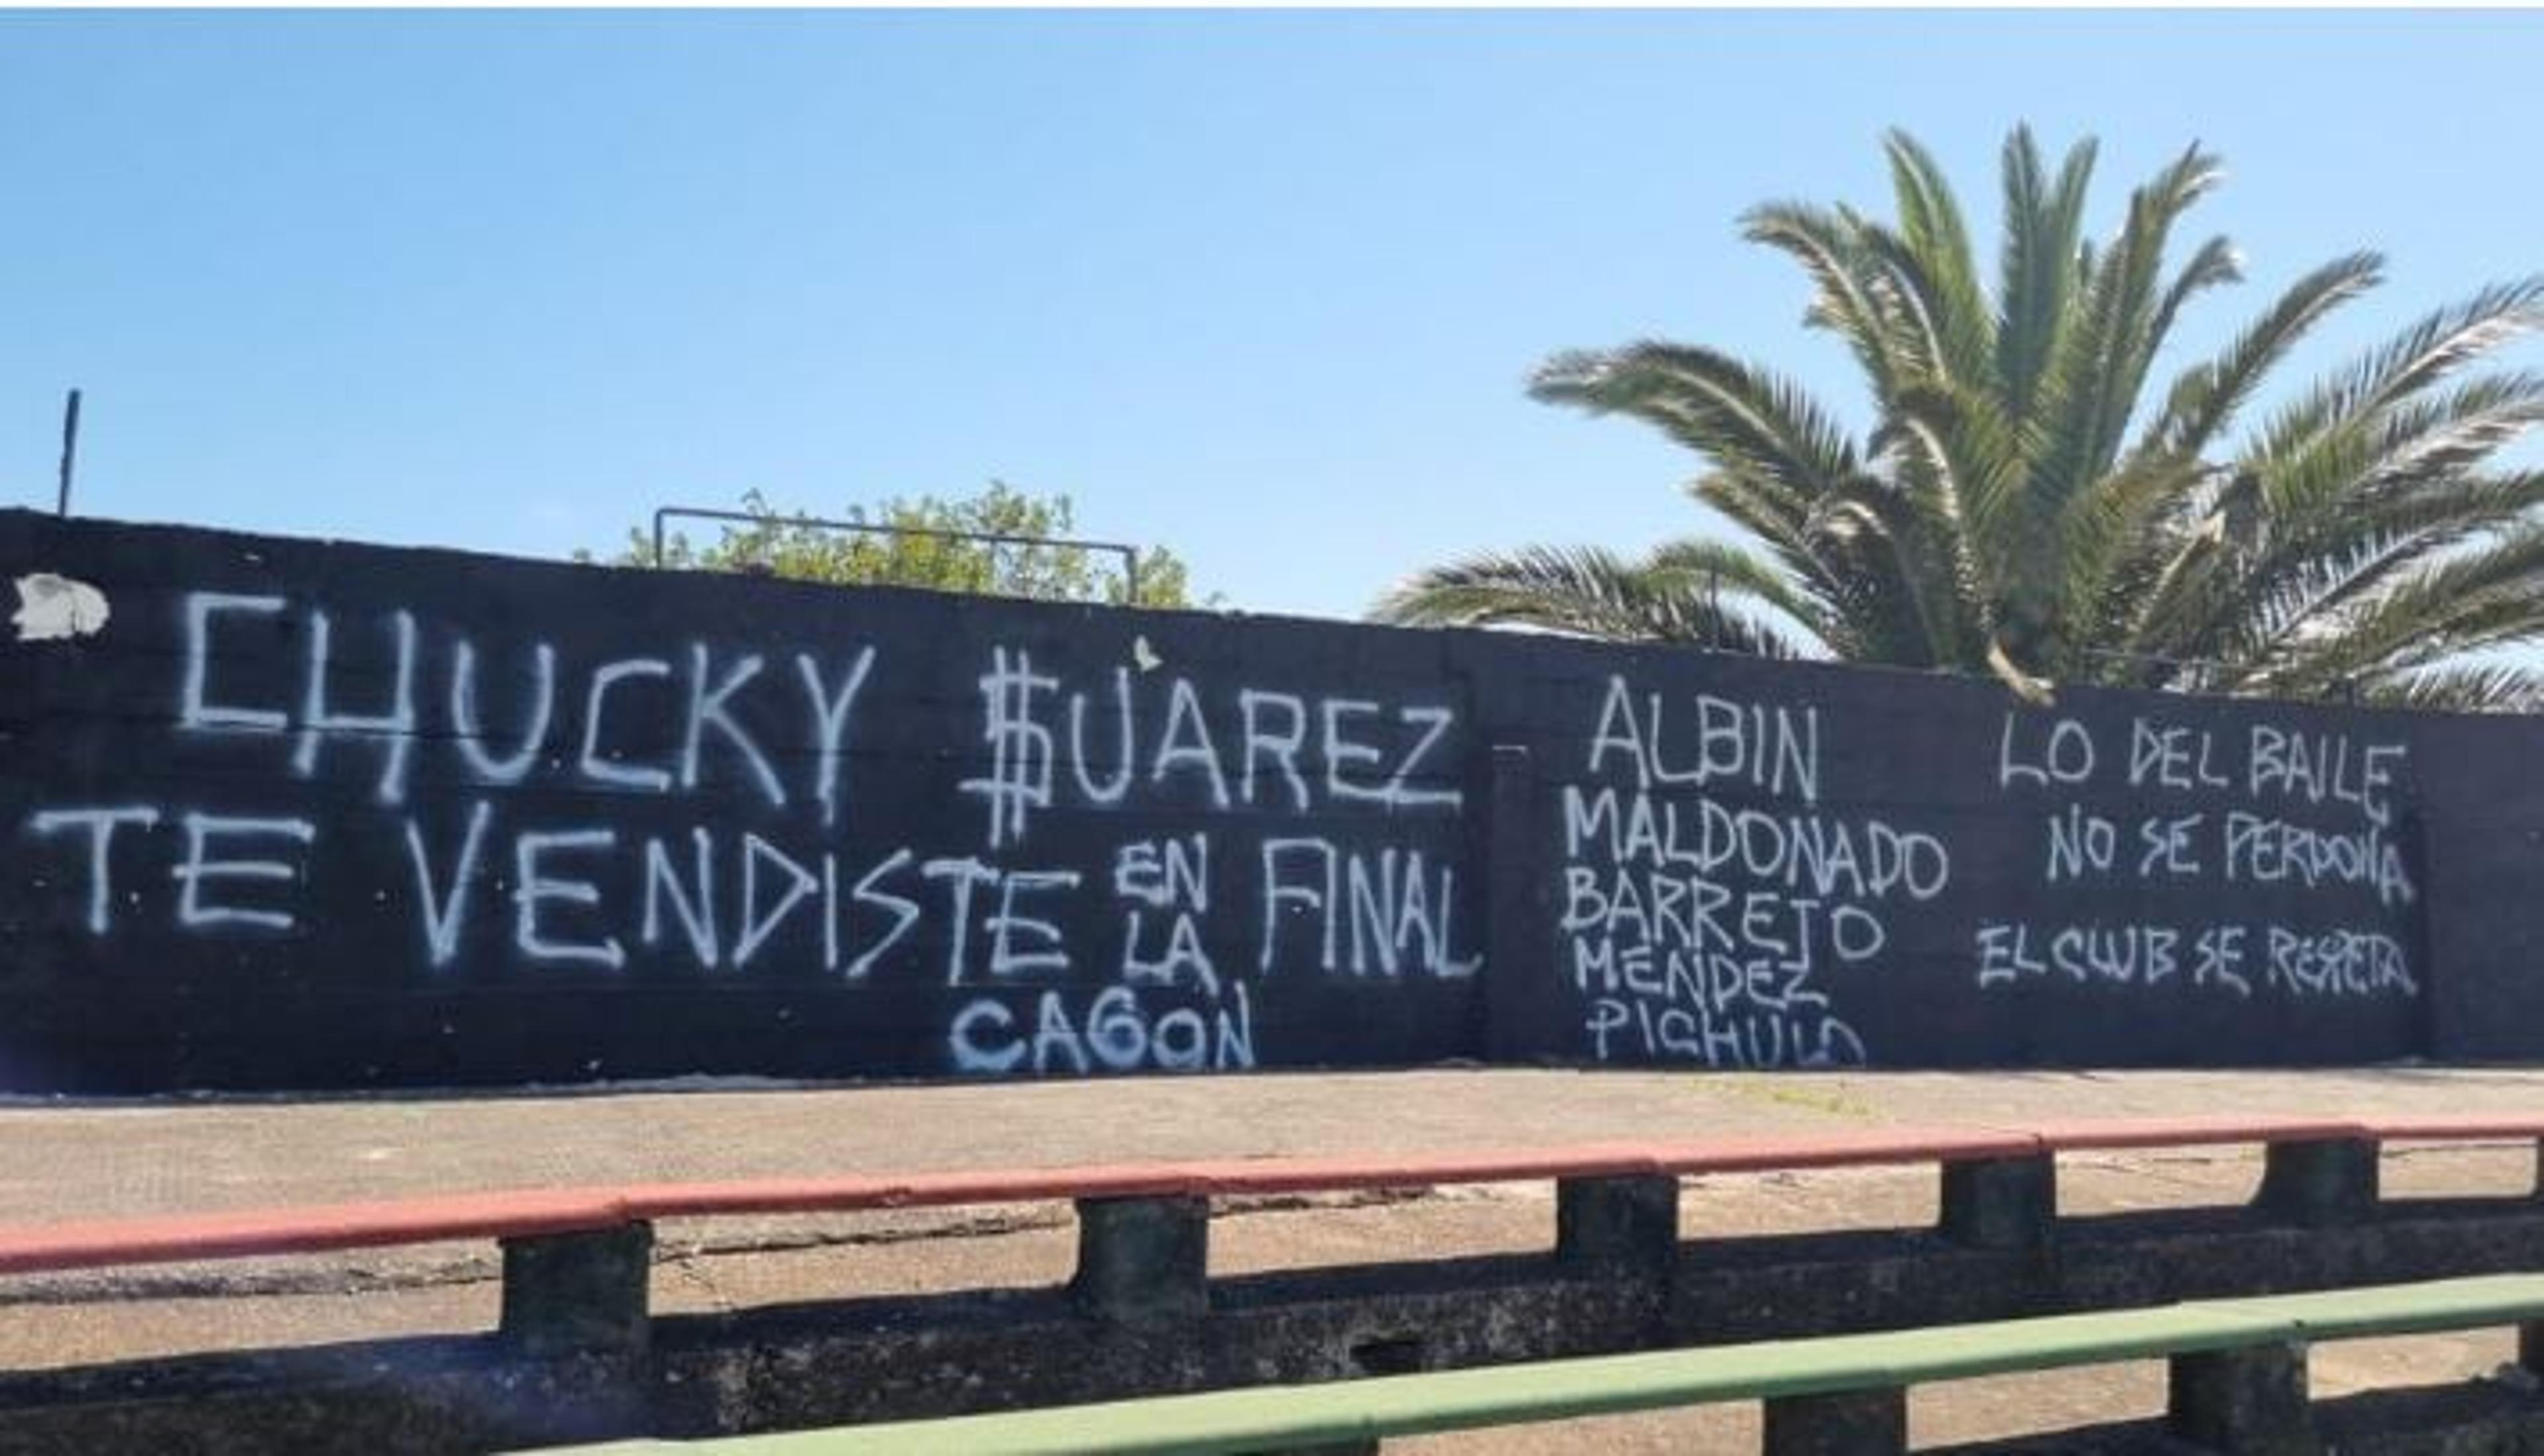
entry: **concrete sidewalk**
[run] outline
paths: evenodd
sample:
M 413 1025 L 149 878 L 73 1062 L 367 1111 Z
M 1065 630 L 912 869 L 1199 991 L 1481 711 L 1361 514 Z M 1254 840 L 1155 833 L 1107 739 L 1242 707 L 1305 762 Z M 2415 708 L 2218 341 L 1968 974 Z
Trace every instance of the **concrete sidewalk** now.
M 572 1094 L 0 1106 L 0 1223 L 386 1198 L 412 1193 L 640 1180 L 1029 1166 L 1202 1156 L 1413 1152 L 1905 1124 L 1984 1125 L 2063 1118 L 2197 1114 L 2530 1113 L 2544 1108 L 2544 1071 L 2400 1068 L 2295 1073 L 1709 1074 L 1442 1071 L 928 1088 L 623 1090 Z M 152 1354 L 490 1329 L 497 1310 L 493 1248 L 457 1245 L 0 1280 L 0 1369 L 82 1364 Z M 660 1232 L 655 1303 L 664 1312 L 1067 1279 L 1074 1228 L 1065 1205 L 1019 1207 L 673 1223 Z M 1224 1273 L 1545 1248 L 1552 1236 L 1551 1188 L 1523 1184 L 1393 1195 L 1254 1200 L 1216 1221 L 1212 1265 Z M 1931 1223 L 1937 1202 L 1932 1171 L 1903 1167 L 1705 1178 L 1692 1187 L 1682 1213 L 1687 1236 Z M 2160 1410 L 2160 1366 L 1938 1388 L 1916 1398 L 1918 1440 L 1971 1439 Z M 2255 1151 L 2219 1148 L 2068 1158 L 2061 1200 L 2073 1212 L 2242 1200 L 2259 1180 Z M 1459 1451 L 1739 1449 L 1755 1416 L 1725 1411 L 1445 1441 Z M 2475 1374 L 2509 1357 L 2506 1334 L 2326 1347 L 2315 1365 L 2318 1391 Z M 2509 1144 L 2388 1154 L 2385 1181 L 2397 1193 L 2512 1192 L 2535 1176 L 2533 1148 Z
M 0 1223 L 203 1210 L 526 1186 L 843 1172 L 1040 1166 L 1152 1158 L 1427 1151 L 1859 1126 L 2220 1113 L 2282 1114 L 2532 1112 L 2544 1108 L 2544 1071 L 2400 1068 L 2271 1073 L 1705 1074 L 1500 1070 L 1232 1077 L 910 1088 L 640 1090 L 525 1095 L 0 1105 Z

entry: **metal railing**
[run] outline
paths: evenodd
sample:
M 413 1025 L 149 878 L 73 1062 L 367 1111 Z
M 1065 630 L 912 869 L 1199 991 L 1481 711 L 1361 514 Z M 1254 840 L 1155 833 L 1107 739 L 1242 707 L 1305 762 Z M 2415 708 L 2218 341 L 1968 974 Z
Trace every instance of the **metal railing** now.
M 2080 656 L 2100 661 L 2152 666 L 2173 670 L 2189 670 L 2202 675 L 2193 679 L 2188 690 L 2206 690 L 2216 680 L 2214 675 L 2234 671 L 2239 665 L 2216 659 L 2167 656 L 2163 654 L 2087 647 L 2078 649 Z M 2345 675 L 2334 681 L 2323 695 L 2325 701 L 2355 705 L 2360 699 L 2360 685 L 2355 677 Z
M 675 519 L 710 521 L 757 526 L 770 526 L 964 541 L 993 545 L 1046 546 L 1119 554 L 1122 558 L 1126 601 L 1135 606 L 1141 597 L 1138 548 L 1124 543 L 1023 534 L 906 526 L 874 523 L 806 517 L 780 517 L 729 510 L 674 506 L 657 508 L 653 514 L 652 539 L 654 564 L 658 569 L 666 564 L 668 522 Z

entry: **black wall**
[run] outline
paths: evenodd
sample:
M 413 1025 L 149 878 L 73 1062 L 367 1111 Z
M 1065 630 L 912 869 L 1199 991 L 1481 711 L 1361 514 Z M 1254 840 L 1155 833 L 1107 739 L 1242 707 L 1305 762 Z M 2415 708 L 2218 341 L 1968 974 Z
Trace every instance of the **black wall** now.
M 2544 1041 L 2528 949 L 2544 941 L 2544 792 L 2523 771 L 2544 727 L 2080 689 L 2030 709 L 1986 682 L 1481 634 L 1073 607 L 586 567 L 0 514 L 0 605 L 22 612 L 0 635 L 0 1089 L 72 1092 L 525 1083 L 690 1074 L 913 1077 L 1419 1064 L 1451 1057 L 1735 1067 L 2334 1063 L 2422 1054 L 2526 1058 Z M 63 613 L 75 583 L 107 613 Z

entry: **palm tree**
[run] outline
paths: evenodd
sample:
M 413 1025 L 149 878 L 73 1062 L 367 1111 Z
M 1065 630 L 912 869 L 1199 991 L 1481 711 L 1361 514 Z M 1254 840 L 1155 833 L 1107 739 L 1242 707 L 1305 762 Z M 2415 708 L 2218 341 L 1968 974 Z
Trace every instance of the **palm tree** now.
M 2490 288 L 2417 323 L 2365 358 L 2304 389 L 2250 428 L 2239 419 L 2273 368 L 2320 320 L 2380 283 L 2383 260 L 2366 252 L 2341 257 L 2301 278 L 2218 353 L 2148 395 L 2156 356 L 2188 301 L 2242 276 L 2233 247 L 2212 236 L 2170 273 L 2163 257 L 2175 223 L 2221 180 L 2218 159 L 2194 146 L 2133 193 L 2118 233 L 2099 248 L 2080 225 L 2096 147 L 2081 142 L 2050 175 L 2027 129 L 2017 127 L 2004 146 L 2005 224 L 1994 290 L 1983 284 L 1955 199 L 1931 156 L 1904 132 L 1886 137 L 1898 220 L 1884 224 L 1848 208 L 1773 202 L 1745 214 L 1745 234 L 1797 260 L 1815 290 L 1805 322 L 1843 340 L 1870 390 L 1874 428 L 1859 442 L 1789 379 L 1706 347 L 1656 341 L 1551 358 L 1531 381 L 1535 398 L 1641 419 L 1702 455 L 1709 468 L 1688 488 L 1754 537 L 1758 547 L 1687 540 L 1634 559 L 1596 549 L 1534 548 L 1475 556 L 1421 572 L 1380 601 L 1376 617 L 1410 624 L 1519 623 L 1607 638 L 1697 642 L 1734 651 L 1993 672 L 2028 693 L 2068 681 L 2278 696 L 2344 694 L 2427 707 L 2520 707 L 2544 704 L 2544 675 L 2482 654 L 2544 632 L 2544 471 L 2504 467 L 2498 454 L 2544 416 L 2544 374 L 2476 366 L 2544 321 L 2544 278 Z

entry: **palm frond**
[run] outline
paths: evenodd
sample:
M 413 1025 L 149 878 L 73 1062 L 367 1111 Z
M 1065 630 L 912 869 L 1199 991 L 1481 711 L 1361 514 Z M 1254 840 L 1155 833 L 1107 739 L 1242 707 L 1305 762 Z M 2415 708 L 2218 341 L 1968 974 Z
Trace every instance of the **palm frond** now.
M 1476 554 L 1418 574 L 1389 591 L 1371 609 L 1373 619 L 1402 625 L 1514 625 L 1611 640 L 1680 642 L 1759 657 L 1814 656 L 1818 644 L 1798 622 L 1789 628 L 1769 619 L 1768 611 L 1816 610 L 1780 581 L 1773 569 L 1728 547 L 1667 548 L 1637 562 L 1598 547 L 1531 546 L 1513 552 Z
M 2486 288 L 2464 302 L 2426 315 L 2383 347 L 2318 385 L 2276 414 L 2241 457 L 2247 465 L 2257 469 L 2292 456 L 2334 432 L 2346 428 L 2437 384 L 2465 366 L 2544 324 L 2544 276 Z
M 2520 524 L 2480 546 L 2412 566 L 2346 614 L 2337 629 L 2321 632 L 2300 651 L 2254 670 L 2246 680 L 2257 687 L 2281 692 L 2318 693 L 2345 680 L 2435 665 L 2470 652 L 2510 644 L 2544 634 L 2544 524 Z
M 2376 677 L 2354 687 L 2356 699 L 2374 706 L 2429 711 L 2536 713 L 2544 710 L 2544 673 L 2513 663 L 2465 664 Z
M 2038 154 L 2027 127 L 2018 126 L 2007 142 L 2003 163 L 2006 214 L 1997 338 L 1996 376 L 2008 416 L 2019 423 L 2029 416 L 2067 317 L 2075 280 L 2073 269 L 2085 197 L 2097 150 L 2090 139 L 2072 147 L 2054 184 L 2044 181 Z
M 1954 193 L 1934 158 L 1908 133 L 1894 128 L 1884 136 L 1899 215 L 1898 246 L 1878 249 L 1890 262 L 1903 267 L 1902 278 L 1913 278 L 1943 346 L 1946 360 L 1953 375 L 1976 382 L 1992 369 L 1995 346 L 1993 317 L 1978 283 L 1970 244 Z
M 2166 289 L 2154 311 L 2143 348 L 2150 357 L 2162 347 L 2183 307 L 2194 296 L 2204 290 L 2243 282 L 2242 259 L 2229 239 L 2221 235 L 2206 239 Z
M 1814 283 L 1816 294 L 1804 322 L 1836 333 L 1846 344 L 1870 381 L 1876 398 L 1886 398 L 1903 372 L 1902 351 L 1911 341 L 1902 338 L 1897 318 L 1883 307 L 1867 276 L 1864 250 L 1854 229 L 1842 215 L 1799 203 L 1767 203 L 1752 209 L 1741 219 L 1747 239 L 1773 247 L 1795 259 Z
M 2057 514 L 2067 498 L 2111 465 L 2160 339 L 2156 286 L 2165 244 L 2175 221 L 2215 184 L 2220 174 L 2216 159 L 2193 145 L 2153 181 L 2132 193 L 2124 227 L 2091 273 L 2078 323 L 2053 367 L 2053 396 L 2058 405 L 2058 425 L 2035 473 L 2034 502 L 2043 514 Z M 2220 265 L 2213 257 L 2176 283 L 2196 284 Z
M 1960 538 L 1953 548 L 1952 570 L 1973 579 L 1974 588 L 1994 601 L 2015 569 L 2020 553 L 2031 546 L 2024 531 L 2022 491 L 2026 465 L 2022 432 L 2006 417 L 1990 394 L 1938 380 L 1901 392 L 1885 430 L 1915 470 L 1913 477 L 1936 492 L 1935 516 L 1957 522 Z
M 1837 492 L 1861 469 L 1854 446 L 1830 415 L 1793 382 L 1708 349 L 1647 340 L 1613 352 L 1560 354 L 1544 365 L 1531 385 L 1538 399 L 1572 403 L 1599 413 L 1624 413 L 1642 418 L 1727 469 L 1740 471 L 1787 494 L 1802 506 Z
M 2185 372 L 2173 385 L 2162 411 L 2143 434 L 2136 453 L 2189 456 L 2203 452 L 2265 376 L 2315 324 L 2338 307 L 2381 282 L 2383 259 L 2374 253 L 2353 253 L 2320 267 L 2291 285 L 2256 322 L 2234 338 L 2217 357 Z

